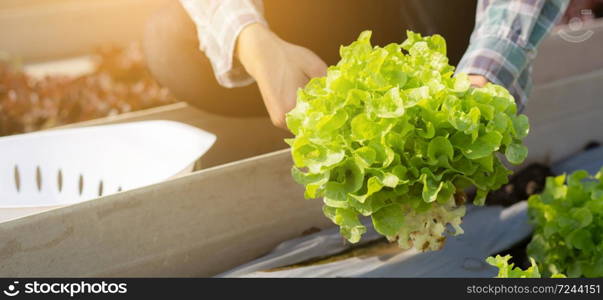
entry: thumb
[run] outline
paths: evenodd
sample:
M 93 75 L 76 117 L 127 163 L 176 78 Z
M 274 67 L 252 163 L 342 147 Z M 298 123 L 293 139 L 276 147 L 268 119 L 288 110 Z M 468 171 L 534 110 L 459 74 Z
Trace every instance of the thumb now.
M 327 67 L 326 63 L 318 56 L 310 50 L 304 49 L 306 53 L 305 57 L 302 61 L 301 67 L 305 74 L 310 78 L 326 76 Z

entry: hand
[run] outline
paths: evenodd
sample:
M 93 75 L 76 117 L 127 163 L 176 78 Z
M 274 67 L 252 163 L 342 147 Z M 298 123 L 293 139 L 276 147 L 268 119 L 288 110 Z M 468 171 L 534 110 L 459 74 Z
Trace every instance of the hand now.
M 472 86 L 477 87 L 482 87 L 486 85 L 489 82 L 487 78 L 481 75 L 469 74 L 468 77 L 470 81 Z
M 286 128 L 285 119 L 285 114 L 295 107 L 297 89 L 304 86 L 311 78 L 325 75 L 327 66 L 318 56 L 308 49 L 289 43 L 281 39 L 264 25 L 256 23 L 245 27 L 239 35 L 237 43 L 237 55 L 244 68 L 256 81 L 273 124 L 278 127 Z

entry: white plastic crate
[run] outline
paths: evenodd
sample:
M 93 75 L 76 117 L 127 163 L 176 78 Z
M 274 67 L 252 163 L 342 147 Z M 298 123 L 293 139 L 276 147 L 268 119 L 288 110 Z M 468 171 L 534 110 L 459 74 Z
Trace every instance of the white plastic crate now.
M 192 171 L 195 161 L 212 146 L 216 138 L 213 134 L 185 124 L 171 121 L 145 121 L 121 124 L 46 131 L 12 136 L 0 138 L 0 221 L 11 219 L 59 206 L 71 204 L 159 182 L 187 171 Z

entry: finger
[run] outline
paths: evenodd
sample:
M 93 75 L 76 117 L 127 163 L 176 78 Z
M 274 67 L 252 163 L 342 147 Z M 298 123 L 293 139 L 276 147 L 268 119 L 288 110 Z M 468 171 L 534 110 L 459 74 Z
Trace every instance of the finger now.
M 296 104 L 297 100 L 297 93 L 298 89 L 303 88 L 311 78 L 299 72 L 299 76 L 294 76 L 296 77 L 290 79 L 285 85 L 282 92 L 282 98 L 278 99 L 278 108 L 274 109 L 273 113 L 271 114 L 271 118 L 274 125 L 283 129 L 287 129 L 286 120 L 286 114 L 294 108 Z
M 285 74 L 281 77 L 278 77 L 283 80 L 260 81 L 259 85 L 263 95 L 264 101 L 272 122 L 275 126 L 286 129 L 286 113 L 296 106 L 297 88 L 303 88 L 309 79 L 306 75 L 300 72 L 295 75 L 289 74 Z
M 303 49 L 308 53 L 305 56 L 305 63 L 302 64 L 301 67 L 305 74 L 310 78 L 326 76 L 327 67 L 326 63 L 317 55 L 313 52 L 307 49 Z

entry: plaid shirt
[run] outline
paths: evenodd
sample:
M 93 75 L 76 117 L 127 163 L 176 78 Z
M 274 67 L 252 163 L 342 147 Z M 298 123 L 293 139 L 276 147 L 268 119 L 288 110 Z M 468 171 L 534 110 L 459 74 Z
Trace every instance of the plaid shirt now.
M 205 52 L 211 63 L 216 79 L 224 87 L 235 87 L 248 85 L 254 81 L 247 73 L 242 66 L 234 57 L 235 46 L 238 35 L 245 26 L 254 23 L 267 24 L 262 15 L 263 7 L 262 0 L 179 0 L 195 24 L 197 29 L 198 38 L 200 42 L 200 49 Z
M 492 82 L 506 87 L 515 98 L 520 111 L 524 108 L 531 88 L 531 76 L 532 68 L 531 63 L 535 57 L 537 47 L 564 12 L 570 0 L 479 0 L 476 15 L 476 24 L 468 47 L 457 68 L 457 72 L 482 75 Z
M 479 0 L 476 15 L 476 25 L 472 34 L 470 44 L 458 66 L 457 72 L 482 75 L 492 82 L 507 87 L 518 102 L 520 110 L 524 108 L 531 86 L 531 63 L 536 54 L 536 48 L 564 12 L 569 0 Z M 253 80 L 233 57 L 237 36 L 244 27 L 255 22 L 267 24 L 262 15 L 263 8 L 261 0 L 179 0 L 196 25 L 201 48 L 210 60 L 218 82 L 225 87 L 235 87 L 250 84 Z

